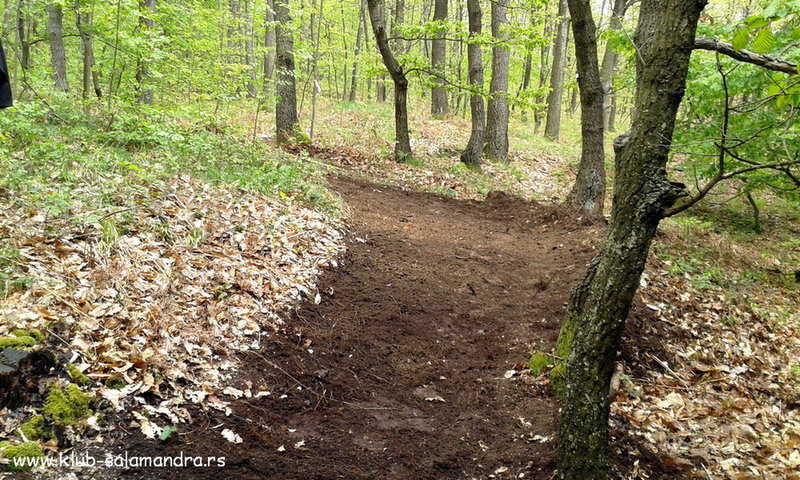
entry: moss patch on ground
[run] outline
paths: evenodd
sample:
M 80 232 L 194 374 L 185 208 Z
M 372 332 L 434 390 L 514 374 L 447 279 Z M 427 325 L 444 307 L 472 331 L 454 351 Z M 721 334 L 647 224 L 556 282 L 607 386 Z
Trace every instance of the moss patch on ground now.
M 63 390 L 60 386 L 54 385 L 50 390 L 44 404 L 44 413 L 52 417 L 55 423 L 63 425 L 72 425 L 91 414 L 89 407 L 90 397 L 80 391 L 77 385 L 73 384 L 69 384 Z
M 0 442 L 0 447 L 6 459 L 12 461 L 5 466 L 6 470 L 11 471 L 28 471 L 32 468 L 30 463 L 23 463 L 22 459 L 27 458 L 45 457 L 38 442 L 26 442 L 16 445 L 12 445 L 8 442 Z
M 45 418 L 41 415 L 35 415 L 29 420 L 21 425 L 20 428 L 26 439 L 31 440 L 38 440 L 44 436 Z
M 87 385 L 92 383 L 91 379 L 82 372 L 77 366 L 72 363 L 67 363 L 65 369 L 66 367 L 67 372 L 73 381 L 80 385 Z

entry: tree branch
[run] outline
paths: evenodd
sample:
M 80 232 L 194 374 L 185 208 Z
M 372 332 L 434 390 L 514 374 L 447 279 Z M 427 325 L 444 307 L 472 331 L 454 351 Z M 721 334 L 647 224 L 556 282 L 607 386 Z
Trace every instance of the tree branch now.
M 706 37 L 697 37 L 695 41 L 694 49 L 714 51 L 727 56 L 741 62 L 750 63 L 766 69 L 786 73 L 792 75 L 798 75 L 798 66 L 792 63 L 746 50 L 737 50 L 733 48 L 732 44 L 715 39 Z

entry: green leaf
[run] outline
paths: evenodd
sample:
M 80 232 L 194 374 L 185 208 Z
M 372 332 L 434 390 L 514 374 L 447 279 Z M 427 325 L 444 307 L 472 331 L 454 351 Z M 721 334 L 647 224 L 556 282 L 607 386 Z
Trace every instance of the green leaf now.
M 162 442 L 168 439 L 172 434 L 177 433 L 178 429 L 172 426 L 168 426 L 163 429 L 163 430 L 159 438 Z
M 760 30 L 753 42 L 753 48 L 756 53 L 763 54 L 771 50 L 775 43 L 775 37 L 770 28 L 765 28 Z
M 780 2 L 779 0 L 773 0 L 765 9 L 763 13 L 763 16 L 768 18 L 774 16 L 777 12 Z
M 760 28 L 764 27 L 770 24 L 770 21 L 761 16 L 753 16 L 748 19 L 747 22 L 748 27 L 752 30 L 756 30 Z
M 766 92 L 767 96 L 772 96 L 778 94 L 781 90 L 781 86 L 776 84 L 772 84 L 767 88 Z
M 747 28 L 742 28 L 736 32 L 732 42 L 733 48 L 737 50 L 740 50 L 746 47 L 749 42 L 750 38 L 750 30 Z

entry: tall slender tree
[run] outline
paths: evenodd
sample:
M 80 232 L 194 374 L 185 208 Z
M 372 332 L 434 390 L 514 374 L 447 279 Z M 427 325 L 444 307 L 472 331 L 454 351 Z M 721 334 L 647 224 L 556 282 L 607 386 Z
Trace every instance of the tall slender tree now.
M 53 73 L 54 88 L 59 91 L 66 92 L 70 91 L 67 76 L 67 64 L 66 53 L 63 41 L 63 9 L 60 4 L 51 3 L 46 6 L 48 17 L 47 28 L 51 58 L 51 66 Z
M 600 76 L 605 94 L 604 107 L 605 111 L 604 120 L 604 127 L 606 131 L 613 131 L 615 128 L 615 117 L 614 110 L 615 96 L 612 91 L 614 73 L 618 59 L 618 55 L 614 49 L 611 42 L 607 42 L 601 65 L 601 69 Z M 616 31 L 622 29 L 622 21 L 629 5 L 631 4 L 630 0 L 614 0 L 612 11 L 609 23 L 609 28 Z
M 255 50 L 255 41 L 254 34 L 255 30 L 254 23 L 254 19 L 252 11 L 252 4 L 251 0 L 244 0 L 245 31 L 245 63 L 247 70 L 247 80 L 246 85 L 248 98 L 256 98 L 257 94 L 257 76 Z
M 491 5 L 491 25 L 492 35 L 495 41 L 492 51 L 492 76 L 490 84 L 490 93 L 487 116 L 485 155 L 491 160 L 507 162 L 509 146 L 508 135 L 509 109 L 507 97 L 509 74 L 510 52 L 508 44 L 509 35 L 505 28 L 508 22 L 507 15 L 507 0 L 492 0 Z
M 368 8 L 374 35 L 384 64 L 394 82 L 395 142 L 394 157 L 396 162 L 404 162 L 410 159 L 412 154 L 408 124 L 407 102 L 408 86 L 408 81 L 405 70 L 397 60 L 390 46 L 386 25 L 384 0 L 367 0 Z
M 440 118 L 446 116 L 449 112 L 449 108 L 447 92 L 444 86 L 445 82 L 444 78 L 446 61 L 446 42 L 445 37 L 447 32 L 446 28 L 438 28 L 435 37 L 432 41 L 431 54 L 431 67 L 436 76 L 434 81 L 438 84 L 432 87 L 431 94 L 431 114 L 436 118 Z M 448 16 L 448 0 L 435 0 L 433 20 L 436 22 L 447 22 Z
M 596 27 L 592 14 L 590 0 L 567 0 L 572 22 L 577 64 L 578 83 L 581 102 L 581 125 L 582 141 L 581 156 L 576 180 L 566 202 L 586 216 L 602 216 L 605 190 L 603 110 L 604 93 L 599 71 L 596 38 Z
M 567 54 L 567 47 L 569 36 L 569 22 L 567 0 L 559 0 L 558 9 L 558 23 L 556 29 L 556 35 L 553 47 L 550 83 L 550 92 L 547 98 L 547 111 L 544 136 L 554 140 L 559 140 L 560 134 L 562 103 L 564 84 L 564 76 Z
M 145 104 L 152 104 L 154 101 L 154 92 L 152 84 L 152 74 L 149 67 L 150 60 L 146 58 L 139 58 L 137 68 L 136 77 L 138 84 L 139 95 L 138 96 L 139 102 Z M 139 25 L 143 35 L 147 36 L 151 35 L 156 25 L 153 16 L 156 10 L 156 0 L 140 0 L 139 5 Z
M 358 76 L 359 66 L 359 54 L 360 56 L 366 26 L 364 22 L 365 12 L 365 4 L 364 0 L 360 0 L 360 4 L 357 31 L 357 36 L 355 45 L 353 65 L 352 66 L 351 82 L 348 97 L 349 102 L 355 102 L 357 95 Z
M 95 66 L 95 58 L 93 45 L 92 28 L 92 13 L 79 4 L 75 4 L 75 17 L 76 25 L 81 41 L 83 61 L 82 90 L 82 95 L 84 100 L 90 100 L 93 91 L 97 98 L 102 98 L 102 91 L 99 71 Z M 86 103 L 87 114 L 90 106 Z
M 479 0 L 467 0 L 468 22 L 469 26 L 468 63 L 468 75 L 469 85 L 472 90 L 470 97 L 471 123 L 471 134 L 466 147 L 460 157 L 460 161 L 473 168 L 481 168 L 481 159 L 485 138 L 485 112 L 483 92 L 482 93 L 484 80 L 482 58 L 482 49 L 480 43 L 480 37 L 482 30 L 482 12 Z
M 287 143 L 297 138 L 299 131 L 299 123 L 297 105 L 293 34 L 290 25 L 291 19 L 288 6 L 288 0 L 274 0 L 276 27 L 276 56 L 277 78 L 276 91 L 277 95 L 276 106 L 276 139 L 279 144 Z

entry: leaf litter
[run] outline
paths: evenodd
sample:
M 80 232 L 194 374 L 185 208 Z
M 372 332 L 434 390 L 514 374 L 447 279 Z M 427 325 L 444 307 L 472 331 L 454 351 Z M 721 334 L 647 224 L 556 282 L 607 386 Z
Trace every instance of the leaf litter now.
M 156 438 L 164 432 L 163 424 L 191 422 L 187 404 L 230 412 L 230 401 L 254 395 L 250 385 L 245 391 L 226 384 L 238 368 L 236 352 L 258 348 L 262 337 L 274 332 L 283 324 L 282 315 L 305 299 L 321 301 L 315 283 L 324 269 L 337 267 L 337 259 L 344 251 L 344 220 L 235 188 L 211 185 L 185 176 L 129 197 L 122 207 L 100 212 L 77 211 L 73 217 L 48 218 L 46 212 L 5 205 L 0 214 L 0 230 L 19 253 L 15 264 L 27 276 L 37 279 L 31 287 L 7 296 L 0 306 L 0 336 L 16 330 L 36 328 L 48 333 L 53 348 L 95 382 L 84 390 L 103 398 L 117 411 L 132 411 L 134 423 L 147 437 Z M 227 429 L 222 435 L 231 442 L 241 442 L 241 437 Z M 13 431 L 13 415 L 6 415 L 6 433 Z M 256 396 L 270 394 L 255 387 Z
M 778 296 L 758 299 L 771 305 L 770 313 L 752 306 L 751 297 L 738 297 L 726 288 L 697 289 L 685 276 L 670 273 L 662 260 L 652 259 L 643 278 L 640 296 L 650 313 L 636 328 L 635 337 L 625 340 L 631 353 L 625 356 L 629 373 L 612 406 L 612 430 L 618 438 L 636 438 L 639 446 L 656 455 L 664 465 L 687 472 L 691 471 L 703 478 L 740 479 L 757 478 L 783 480 L 800 479 L 800 376 L 796 370 L 800 353 L 800 334 L 797 301 Z M 617 454 L 638 457 L 644 453 L 627 441 L 613 444 Z M 793 312 L 787 319 L 776 318 L 774 306 L 783 304 Z M 648 478 L 640 471 L 631 478 Z

